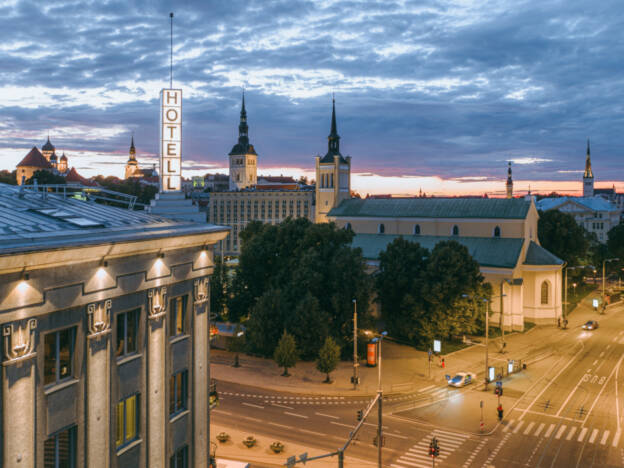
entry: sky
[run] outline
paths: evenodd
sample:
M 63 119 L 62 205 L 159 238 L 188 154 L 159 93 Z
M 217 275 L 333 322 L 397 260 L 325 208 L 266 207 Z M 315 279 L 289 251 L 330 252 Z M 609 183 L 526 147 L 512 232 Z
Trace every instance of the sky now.
M 34 144 L 40 148 L 49 134 L 53 143 L 85 177 L 98 174 L 123 176 L 130 138 L 134 134 L 139 163 L 145 167 L 157 162 L 160 89 L 169 86 L 170 11 L 174 11 L 173 86 L 183 88 L 183 176 L 227 171 L 227 155 L 237 139 L 241 94 L 245 88 L 250 140 L 259 155 L 259 174 L 314 176 L 314 155 L 325 155 L 334 92 L 342 155 L 352 155 L 352 186 L 359 193 L 426 194 L 504 194 L 507 161 L 512 161 L 515 192 L 580 191 L 588 137 L 591 141 L 592 164 L 597 186 L 624 188 L 623 106 L 624 4 L 619 0 L 584 1 L 460 0 L 326 0 L 68 1 L 0 0 L 0 169 L 12 169 Z

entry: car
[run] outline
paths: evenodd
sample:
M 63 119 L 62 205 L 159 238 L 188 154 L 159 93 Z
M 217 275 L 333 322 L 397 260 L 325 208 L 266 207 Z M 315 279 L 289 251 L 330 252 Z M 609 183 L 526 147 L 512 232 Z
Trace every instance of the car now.
M 448 375 L 446 375 L 447 382 L 449 386 L 462 387 L 471 383 L 476 380 L 477 377 L 476 374 L 468 372 L 459 372 L 452 378 Z
M 588 321 L 582 325 L 582 329 L 587 330 L 594 330 L 598 328 L 598 322 L 593 320 Z

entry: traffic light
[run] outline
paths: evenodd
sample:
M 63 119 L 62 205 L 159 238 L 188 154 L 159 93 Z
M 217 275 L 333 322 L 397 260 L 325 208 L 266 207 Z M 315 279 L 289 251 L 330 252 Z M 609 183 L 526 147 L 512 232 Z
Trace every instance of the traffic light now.
M 437 439 L 434 439 L 434 456 L 437 457 L 439 456 L 439 452 L 440 452 L 438 443 Z
M 363 416 L 363 410 L 358 410 L 357 413 L 357 420 L 360 421 L 362 420 Z

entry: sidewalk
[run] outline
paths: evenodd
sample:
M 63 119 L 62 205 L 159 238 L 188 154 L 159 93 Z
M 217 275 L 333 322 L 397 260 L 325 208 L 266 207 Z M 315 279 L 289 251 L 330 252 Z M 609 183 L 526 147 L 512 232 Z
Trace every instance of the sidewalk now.
M 364 362 L 360 362 L 358 373 L 361 382 L 356 392 L 350 382 L 353 371 L 353 364 L 349 362 L 340 362 L 337 369 L 331 374 L 333 381 L 330 385 L 323 383 L 325 375 L 317 371 L 314 362 L 300 362 L 289 370 L 291 377 L 281 377 L 282 370 L 272 360 L 241 355 L 239 368 L 233 368 L 234 354 L 220 350 L 211 350 L 211 377 L 218 380 L 263 388 L 276 391 L 329 396 L 351 396 L 372 395 L 376 392 L 378 383 L 378 368 L 368 368 Z M 484 359 L 485 349 L 483 344 L 476 344 L 464 349 L 445 355 L 446 368 L 442 370 L 436 357 L 431 364 L 431 377 L 428 376 L 428 354 L 386 339 L 382 347 L 382 380 L 384 393 L 408 393 L 433 384 L 445 383 L 444 375 L 464 371 L 474 372 L 482 376 L 485 371 Z M 508 359 L 521 360 L 529 365 L 552 354 L 556 346 L 569 339 L 572 330 L 579 327 L 588 320 L 594 319 L 600 321 L 609 317 L 610 311 L 620 308 L 621 303 L 608 306 L 606 315 L 600 315 L 593 311 L 591 300 L 601 294 L 597 291 L 586 297 L 569 315 L 568 330 L 559 329 L 555 324 L 538 326 L 524 333 L 513 333 L 505 336 L 506 346 L 504 354 L 499 353 L 501 346 L 500 336 L 489 341 L 489 364 L 498 367 L 505 365 Z

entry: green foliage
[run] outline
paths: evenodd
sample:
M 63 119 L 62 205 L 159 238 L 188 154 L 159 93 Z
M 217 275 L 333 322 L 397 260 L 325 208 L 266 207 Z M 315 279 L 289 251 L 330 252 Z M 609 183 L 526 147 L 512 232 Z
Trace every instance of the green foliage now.
M 465 333 L 474 333 L 482 327 L 484 310 L 464 296 L 489 298 L 491 294 L 490 286 L 483 282 L 478 263 L 471 257 L 466 247 L 454 241 L 446 241 L 438 243 L 431 252 L 417 244 L 398 237 L 380 255 L 380 269 L 376 279 L 377 296 L 382 308 L 382 315 L 389 333 L 394 337 L 420 345 L 430 344 L 434 337 L 445 338 Z
M 16 169 L 11 172 L 7 170 L 1 170 L 0 173 L 0 183 L 6 184 L 9 185 L 17 185 L 16 173 Z
M 33 185 L 36 178 L 38 185 L 66 184 L 66 181 L 64 177 L 53 173 L 46 170 L 38 170 L 33 173 L 32 177 L 25 180 L 25 185 Z
M 330 373 L 336 369 L 340 359 L 340 348 L 331 336 L 327 336 L 323 345 L 319 351 L 318 358 L 316 362 L 316 368 L 321 372 L 326 374 L 326 378 L 325 382 L 329 383 L 331 381 L 330 377 Z
M 121 180 L 112 176 L 105 177 L 101 176 L 98 176 L 94 179 L 103 187 L 110 190 L 130 195 L 137 196 L 137 202 L 143 204 L 149 204 L 152 199 L 154 199 L 155 195 L 158 191 L 158 187 L 151 185 L 140 183 L 138 179 L 130 178 L 132 179 Z M 138 209 L 144 209 L 140 205 L 135 208 Z
M 210 302 L 210 308 L 211 312 L 216 314 L 222 321 L 226 313 L 227 296 L 230 289 L 230 282 L 226 266 L 221 256 L 215 256 L 214 260 L 215 264 L 214 270 L 211 279 Z
M 298 353 L 294 337 L 287 332 L 285 330 L 278 343 L 273 355 L 274 359 L 279 366 L 284 368 L 283 376 L 289 376 L 288 369 L 295 366 L 298 359 Z
M 608 255 L 612 258 L 619 258 L 619 264 L 624 266 L 624 224 L 620 224 L 610 229 L 607 235 L 608 237 L 607 245 L 608 251 Z
M 274 350 L 265 339 L 255 335 L 255 327 L 265 330 L 268 325 L 261 323 L 266 319 L 279 330 L 285 329 L 296 338 L 304 359 L 314 359 L 319 345 L 330 334 L 342 348 L 351 343 L 352 327 L 352 301 L 355 297 L 359 304 L 368 304 L 370 279 L 365 270 L 366 265 L 360 251 L 350 247 L 353 232 L 336 228 L 334 224 L 314 224 L 303 218 L 286 220 L 277 226 L 252 221 L 241 234 L 242 246 L 238 269 L 232 284 L 232 293 L 228 306 L 231 321 L 249 316 L 248 329 L 248 340 L 249 350 L 269 357 Z M 365 306 L 361 308 L 360 323 L 364 327 L 369 319 Z M 278 297 L 266 298 L 266 291 L 272 291 Z
M 582 226 L 578 225 L 572 215 L 556 210 L 550 210 L 545 212 L 540 212 L 540 218 L 538 222 L 538 235 L 541 246 L 555 255 L 564 260 L 570 265 L 577 265 L 579 261 L 587 256 L 589 244 L 589 237 L 586 231 Z
M 272 356 L 274 352 L 276 344 L 280 338 L 280 331 L 284 329 L 283 325 L 285 316 L 281 290 L 271 288 L 266 291 L 258 300 L 253 307 L 249 319 L 246 323 L 246 347 L 249 352 L 266 357 Z

